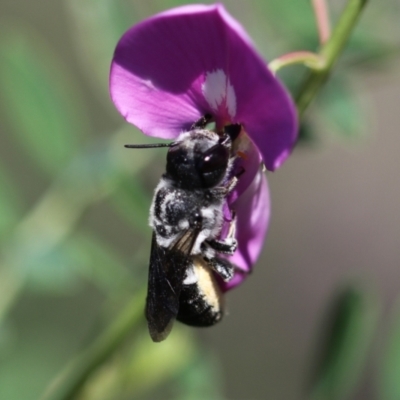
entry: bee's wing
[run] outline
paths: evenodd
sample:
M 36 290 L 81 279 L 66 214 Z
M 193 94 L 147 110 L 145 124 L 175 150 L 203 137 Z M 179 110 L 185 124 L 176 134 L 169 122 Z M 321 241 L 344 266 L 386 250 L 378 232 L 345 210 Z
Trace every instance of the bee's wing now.
M 155 234 L 153 232 L 150 260 L 148 290 L 146 305 L 146 314 L 150 335 L 154 342 L 159 342 L 165 339 L 170 332 L 174 321 L 178 313 L 179 307 L 179 298 L 186 270 L 191 262 L 190 254 L 199 232 L 198 230 L 190 229 L 183 233 L 181 237 L 171 247 L 167 249 L 158 245 Z

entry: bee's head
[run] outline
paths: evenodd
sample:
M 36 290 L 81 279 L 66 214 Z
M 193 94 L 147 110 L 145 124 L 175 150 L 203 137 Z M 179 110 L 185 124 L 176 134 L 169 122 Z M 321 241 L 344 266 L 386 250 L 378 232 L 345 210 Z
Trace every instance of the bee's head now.
M 224 179 L 228 171 L 232 141 L 230 135 L 226 134 L 220 137 L 217 133 L 203 129 L 196 129 L 183 133 L 173 145 L 169 148 L 167 156 L 166 177 L 170 179 L 179 187 L 186 189 L 206 189 L 214 187 L 221 183 Z

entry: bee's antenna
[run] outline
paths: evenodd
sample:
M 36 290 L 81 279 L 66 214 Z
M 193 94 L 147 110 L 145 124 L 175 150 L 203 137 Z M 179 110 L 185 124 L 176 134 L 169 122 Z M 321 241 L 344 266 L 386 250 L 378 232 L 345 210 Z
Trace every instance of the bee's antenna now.
M 173 146 L 174 144 L 174 142 L 170 143 L 166 143 L 150 144 L 127 144 L 123 146 L 126 148 L 132 148 L 137 149 L 150 148 L 169 147 Z

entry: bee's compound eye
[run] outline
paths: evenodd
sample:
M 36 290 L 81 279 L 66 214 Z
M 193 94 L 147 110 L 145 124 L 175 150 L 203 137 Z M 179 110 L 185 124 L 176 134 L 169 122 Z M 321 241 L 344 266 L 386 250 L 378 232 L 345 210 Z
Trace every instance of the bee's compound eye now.
M 204 153 L 202 155 L 197 164 L 197 171 L 201 176 L 204 184 L 208 187 L 214 186 L 219 183 L 224 176 L 228 165 L 229 157 L 229 151 L 224 145 L 218 144 L 209 149 Z
M 225 169 L 227 165 L 229 157 L 229 152 L 227 148 L 221 145 L 217 145 L 208 150 L 203 156 L 202 160 L 199 163 L 198 168 L 199 172 L 203 173 L 207 173 L 212 172 L 219 169 Z

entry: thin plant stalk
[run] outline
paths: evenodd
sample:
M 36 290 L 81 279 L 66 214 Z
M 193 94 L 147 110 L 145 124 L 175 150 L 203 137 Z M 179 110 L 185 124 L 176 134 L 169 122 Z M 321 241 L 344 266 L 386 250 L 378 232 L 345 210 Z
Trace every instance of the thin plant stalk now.
M 330 38 L 324 45 L 322 45 L 318 54 L 324 59 L 325 63 L 324 67 L 318 70 L 311 70 L 301 86 L 295 99 L 299 117 L 301 118 L 311 102 L 315 98 L 321 87 L 325 82 L 332 70 L 350 36 L 367 1 L 368 0 L 349 0 L 337 24 L 334 29 Z
M 133 331 L 133 327 L 137 326 L 143 318 L 145 292 L 142 290 L 137 292 L 133 298 L 108 327 L 96 340 L 73 359 L 64 370 L 49 386 L 41 399 L 48 400 L 73 399 L 94 370 L 101 365 L 114 353 Z
M 314 11 L 319 36 L 320 44 L 326 43 L 330 37 L 331 32 L 328 9 L 326 0 L 312 0 L 312 4 Z

